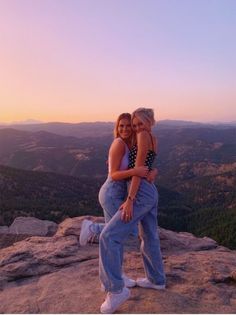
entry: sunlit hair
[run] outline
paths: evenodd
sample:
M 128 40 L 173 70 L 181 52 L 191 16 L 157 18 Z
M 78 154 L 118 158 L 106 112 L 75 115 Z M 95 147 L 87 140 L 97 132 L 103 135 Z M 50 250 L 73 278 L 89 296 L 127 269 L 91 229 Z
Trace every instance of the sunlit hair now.
M 119 115 L 116 122 L 114 130 L 114 138 L 118 138 L 120 136 L 118 130 L 119 125 L 120 121 L 120 120 L 125 119 L 129 120 L 131 124 L 131 114 L 129 113 L 123 113 Z
M 155 125 L 154 111 L 153 110 L 154 109 L 141 107 L 137 109 L 132 113 L 131 120 L 131 124 L 136 116 L 138 119 L 142 121 L 142 122 L 147 128 L 151 128 L 151 126 Z

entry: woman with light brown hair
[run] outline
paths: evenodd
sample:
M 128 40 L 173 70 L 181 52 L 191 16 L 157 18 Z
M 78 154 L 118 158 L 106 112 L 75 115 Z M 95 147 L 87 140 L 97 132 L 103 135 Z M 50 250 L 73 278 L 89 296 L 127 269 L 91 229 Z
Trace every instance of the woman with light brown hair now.
M 131 114 L 127 113 L 122 113 L 117 119 L 114 130 L 114 139 L 110 147 L 108 157 L 108 176 L 105 182 L 102 186 L 99 192 L 99 201 L 103 209 L 106 224 L 110 221 L 126 198 L 127 194 L 127 179 L 133 176 L 137 176 L 141 178 L 149 176 L 149 180 L 152 180 L 155 174 L 149 174 L 148 168 L 144 166 L 139 166 L 132 169 L 128 169 L 130 148 L 133 140 L 133 131 L 131 125 Z M 92 239 L 99 236 L 104 228 L 104 224 L 94 223 L 89 220 L 84 220 L 82 223 L 80 235 L 80 245 L 83 246 Z M 132 287 L 136 285 L 135 281 L 128 278 L 123 272 L 122 277 L 127 287 Z M 122 262 L 123 258 L 123 250 L 119 258 Z M 137 226 L 136 226 L 130 234 L 137 230 Z
M 157 229 L 157 217 L 158 193 L 154 184 L 149 182 L 144 178 L 134 175 L 129 183 L 128 195 L 125 201 L 120 207 L 113 217 L 104 228 L 100 236 L 99 245 L 100 254 L 99 265 L 100 280 L 108 293 L 104 302 L 101 306 L 101 313 L 112 313 L 123 303 L 130 297 L 130 290 L 124 286 L 124 281 L 121 274 L 122 266 L 122 262 L 119 258 L 123 249 L 123 244 L 134 227 L 140 222 L 140 227 L 141 249 L 146 277 L 145 278 L 137 279 L 136 284 L 141 287 L 156 289 L 164 289 L 166 280 L 163 265 L 160 247 L 160 241 Z M 133 129 L 136 134 L 136 143 L 131 150 L 130 155 L 129 168 L 147 166 L 150 171 L 157 152 L 157 143 L 156 139 L 152 133 L 152 127 L 155 123 L 154 114 L 153 110 L 148 108 L 139 108 L 133 112 L 131 119 Z

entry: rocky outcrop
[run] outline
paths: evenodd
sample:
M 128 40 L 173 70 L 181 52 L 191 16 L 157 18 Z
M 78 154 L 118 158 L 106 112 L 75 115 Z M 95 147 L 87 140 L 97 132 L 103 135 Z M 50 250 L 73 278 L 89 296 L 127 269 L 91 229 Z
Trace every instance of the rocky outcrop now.
M 58 226 L 57 233 L 51 237 L 44 237 L 34 236 L 18 242 L 9 247 L 0 250 L 0 281 L 1 285 L 0 300 L 0 313 L 99 313 L 99 308 L 104 298 L 104 293 L 101 292 L 98 274 L 98 244 L 90 244 L 84 247 L 80 247 L 78 241 L 81 223 L 84 217 L 67 219 Z M 236 252 L 217 245 L 215 241 L 208 238 L 197 238 L 188 233 L 177 233 L 160 228 L 160 234 L 163 257 L 167 279 L 167 289 L 162 291 L 151 290 L 136 287 L 131 290 L 131 298 L 119 308 L 118 313 L 235 313 L 236 307 Z M 131 240 L 125 252 L 124 267 L 126 273 L 131 277 L 136 278 L 144 275 L 141 256 L 137 247 L 137 241 Z M 103 218 L 88 217 L 103 223 Z
M 62 236 L 75 235 L 78 237 L 80 233 L 81 224 L 83 220 L 85 217 L 77 217 L 73 218 L 68 218 L 64 220 L 61 224 L 59 224 L 56 234 L 56 236 Z M 102 217 L 100 217 L 86 216 L 86 220 L 87 219 L 97 223 L 104 223 L 104 218 Z
M 9 233 L 9 227 L 7 226 L 0 226 L 0 234 L 5 234 Z
M 46 220 L 42 220 L 32 217 L 17 217 L 13 222 L 9 228 L 9 233 L 12 234 L 24 234 L 38 236 L 50 236 L 54 235 L 57 230 L 57 224 L 51 221 Z
M 11 227 L 5 226 L 0 226 L 0 249 L 7 247 L 19 241 L 27 238 L 31 236 L 52 236 L 56 233 L 58 226 L 57 224 L 51 221 L 46 220 L 42 220 L 32 217 L 17 217 L 14 221 L 10 226 Z
M 171 251 L 172 254 L 176 252 L 178 253 L 181 252 L 185 252 L 198 251 L 214 249 L 218 246 L 216 242 L 212 239 L 207 237 L 199 238 L 196 237 L 190 233 L 184 232 L 180 232 L 178 233 L 160 228 L 160 238 L 162 241 L 162 248 L 167 251 Z

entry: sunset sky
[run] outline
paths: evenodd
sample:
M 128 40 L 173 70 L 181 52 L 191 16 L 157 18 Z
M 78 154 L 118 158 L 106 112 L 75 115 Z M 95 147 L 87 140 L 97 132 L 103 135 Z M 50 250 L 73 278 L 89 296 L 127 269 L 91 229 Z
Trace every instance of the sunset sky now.
M 176 119 L 198 121 L 229 121 L 236 120 L 236 0 L 230 0 L 11 0 L 0 0 L 0 122 L 8 122 L 35 119 L 47 122 L 52 121 L 74 122 L 91 121 L 114 121 L 117 115 L 125 111 L 131 112 L 140 105 L 155 108 L 156 119 Z

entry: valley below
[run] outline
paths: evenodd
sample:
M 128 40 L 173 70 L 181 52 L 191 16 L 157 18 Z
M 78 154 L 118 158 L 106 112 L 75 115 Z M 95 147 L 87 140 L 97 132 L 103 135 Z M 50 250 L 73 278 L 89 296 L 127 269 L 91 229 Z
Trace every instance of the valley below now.
M 12 127 L 0 128 L 0 225 L 10 225 L 17 216 L 30 216 L 54 221 L 59 223 L 68 217 L 74 217 L 80 215 L 102 215 L 102 211 L 97 198 L 100 187 L 106 178 L 108 149 L 112 141 L 112 123 L 107 123 L 74 125 L 70 124 L 55 124 L 51 126 L 47 124 L 27 126 L 25 131 L 21 125 L 20 130 Z M 161 227 L 177 231 L 185 231 L 193 233 L 198 236 L 207 236 L 211 237 L 221 244 L 233 249 L 236 247 L 236 126 L 215 126 L 190 124 L 188 125 L 159 123 L 154 130 L 158 140 L 158 154 L 155 167 L 159 170 L 155 183 L 159 192 L 159 211 L 158 220 Z

